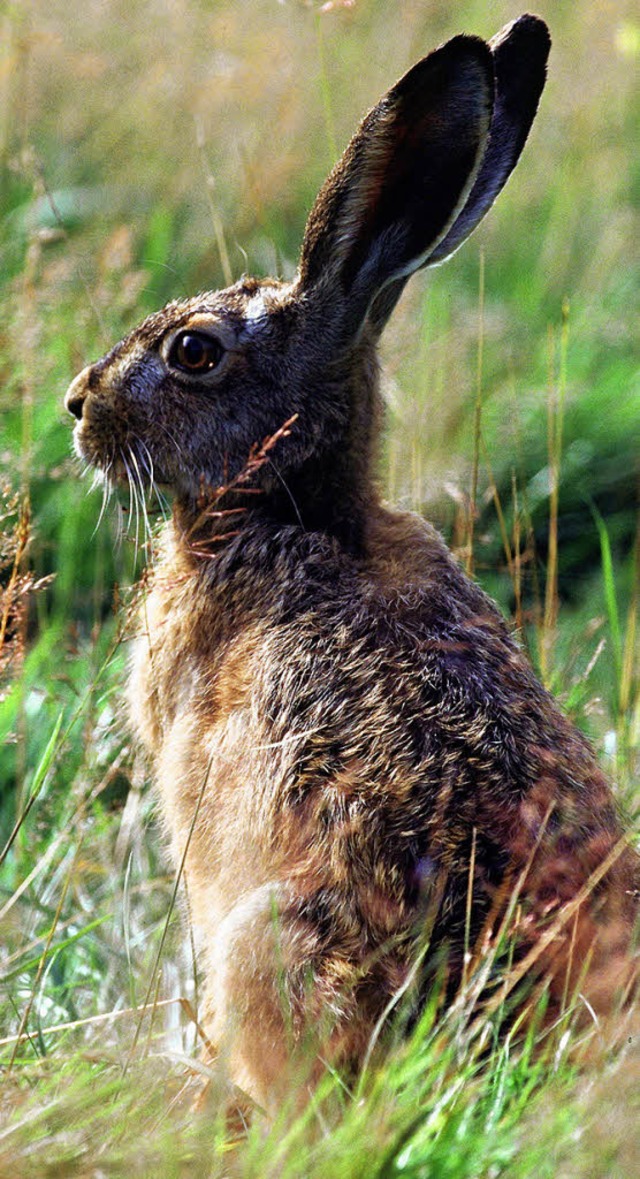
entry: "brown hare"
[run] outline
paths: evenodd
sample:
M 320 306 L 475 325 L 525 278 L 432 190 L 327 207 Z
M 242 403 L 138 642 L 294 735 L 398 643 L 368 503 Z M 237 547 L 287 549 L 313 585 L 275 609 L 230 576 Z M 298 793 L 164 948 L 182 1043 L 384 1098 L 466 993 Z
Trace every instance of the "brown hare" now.
M 176 866 L 181 863 L 206 977 L 203 1025 L 238 1086 L 272 1111 L 311 1052 L 310 1082 L 326 1060 L 357 1070 L 383 1012 L 408 979 L 429 929 L 429 944 L 417 988 L 423 995 L 435 962 L 452 996 L 465 968 L 465 946 L 473 953 L 498 928 L 511 895 L 518 894 L 517 959 L 557 1005 L 579 985 L 590 1007 L 606 1011 L 631 984 L 639 860 L 624 843 L 611 792 L 590 749 L 543 689 L 497 608 L 462 571 L 430 524 L 382 505 L 376 481 L 376 454 L 381 426 L 377 341 L 411 273 L 450 256 L 486 213 L 518 160 L 544 85 L 550 35 L 541 19 L 524 14 L 488 43 L 459 35 L 416 64 L 367 115 L 318 195 L 307 222 L 297 276 L 290 282 L 244 278 L 228 289 L 169 303 L 78 376 L 67 393 L 78 454 L 110 481 L 169 487 L 175 504 L 140 613 L 129 694 L 132 727 L 149 755 Z

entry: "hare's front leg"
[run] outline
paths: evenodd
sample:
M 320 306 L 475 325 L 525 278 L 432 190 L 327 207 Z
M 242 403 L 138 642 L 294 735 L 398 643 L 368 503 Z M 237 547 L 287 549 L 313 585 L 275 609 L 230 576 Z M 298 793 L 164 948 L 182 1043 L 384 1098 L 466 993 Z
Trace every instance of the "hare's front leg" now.
M 206 948 L 207 976 L 204 1027 L 219 1053 L 219 1061 L 232 1082 L 269 1113 L 275 1113 L 286 1096 L 297 1095 L 304 1102 L 324 1071 L 326 1062 L 355 1063 L 362 1057 L 375 1023 L 375 1017 L 357 1002 L 356 992 L 364 971 L 335 935 L 328 944 L 309 914 L 308 900 L 294 896 L 284 884 L 264 884 L 241 899 L 222 922 Z

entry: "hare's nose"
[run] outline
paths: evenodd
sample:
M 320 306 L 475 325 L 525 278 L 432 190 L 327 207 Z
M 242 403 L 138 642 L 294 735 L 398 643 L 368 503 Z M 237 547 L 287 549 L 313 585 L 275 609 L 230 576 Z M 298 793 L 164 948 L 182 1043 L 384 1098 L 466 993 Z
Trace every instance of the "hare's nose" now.
M 83 411 L 84 402 L 86 398 L 88 382 L 87 380 L 90 370 L 90 366 L 86 366 L 73 381 L 66 394 L 64 403 L 66 408 L 77 420 L 81 420 Z

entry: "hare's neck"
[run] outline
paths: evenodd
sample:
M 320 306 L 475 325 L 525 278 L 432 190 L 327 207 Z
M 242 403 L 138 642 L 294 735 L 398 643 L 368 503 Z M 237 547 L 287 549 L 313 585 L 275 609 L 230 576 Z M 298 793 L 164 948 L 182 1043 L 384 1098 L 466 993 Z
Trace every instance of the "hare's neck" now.
M 373 356 L 373 369 L 354 375 L 350 401 L 350 413 L 341 431 L 332 435 L 302 461 L 290 466 L 280 457 L 277 448 L 254 484 L 237 484 L 209 505 L 199 506 L 187 501 L 177 501 L 174 513 L 174 524 L 183 544 L 196 553 L 217 551 L 260 521 L 273 528 L 301 528 L 304 532 L 325 534 L 354 556 L 362 555 L 368 520 L 375 513 L 379 500 L 376 482 L 377 441 L 380 431 L 380 400 Z
M 348 406 L 348 413 L 339 428 L 328 428 L 326 437 L 302 463 L 286 469 L 280 466 L 276 450 L 270 470 L 274 476 L 265 508 L 284 524 L 298 525 L 309 532 L 326 534 L 353 555 L 361 555 L 369 516 L 375 511 L 379 498 L 376 485 L 377 445 L 381 429 L 381 405 L 378 376 L 378 364 L 374 345 L 364 344 L 360 355 L 347 365 L 347 371 L 335 379 Z
M 242 534 L 253 532 L 256 526 L 263 527 L 272 533 L 293 528 L 304 533 L 321 533 L 335 541 L 352 556 L 362 555 L 368 519 L 379 503 L 379 496 L 374 481 L 368 478 L 354 479 L 353 466 L 348 461 L 338 462 L 332 453 L 307 462 L 298 472 L 277 472 L 277 483 L 266 492 L 256 494 L 252 501 L 227 498 L 215 506 L 199 509 L 188 503 L 175 502 L 173 519 L 174 532 L 179 549 L 197 559 L 199 555 L 207 558 L 226 549 L 230 541 L 241 541 Z

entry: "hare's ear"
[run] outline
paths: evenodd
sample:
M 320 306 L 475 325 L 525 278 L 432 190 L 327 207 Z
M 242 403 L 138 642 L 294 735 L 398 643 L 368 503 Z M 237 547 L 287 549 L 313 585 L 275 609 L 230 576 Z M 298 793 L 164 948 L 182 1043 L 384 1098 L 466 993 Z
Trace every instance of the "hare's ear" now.
M 453 225 L 465 205 L 483 159 L 492 115 L 494 92 L 494 69 L 491 49 L 477 37 L 458 36 L 414 66 L 367 115 L 320 192 L 308 219 L 301 254 L 299 283 L 302 292 L 321 300 L 331 332 L 344 339 L 358 333 L 372 302 L 388 284 L 405 279 L 425 262 Z
M 546 65 L 551 43 L 547 26 L 540 18 L 525 14 L 503 28 L 490 42 L 495 80 L 495 97 L 492 119 L 484 157 L 472 188 L 452 224 L 422 262 L 423 266 L 435 265 L 450 256 L 468 237 L 489 209 L 516 165 L 534 119 L 546 78 Z M 369 317 L 374 329 L 379 331 L 383 328 L 403 289 L 406 278 L 393 280 L 379 293 L 370 310 Z
M 485 214 L 505 184 L 517 162 L 532 124 L 546 77 L 546 65 L 551 43 L 547 25 L 537 17 L 525 14 L 501 30 L 489 44 L 493 55 L 496 94 L 488 144 L 480 170 L 467 200 L 450 229 L 428 257 L 427 265 L 436 264 L 450 255 L 469 235 Z

